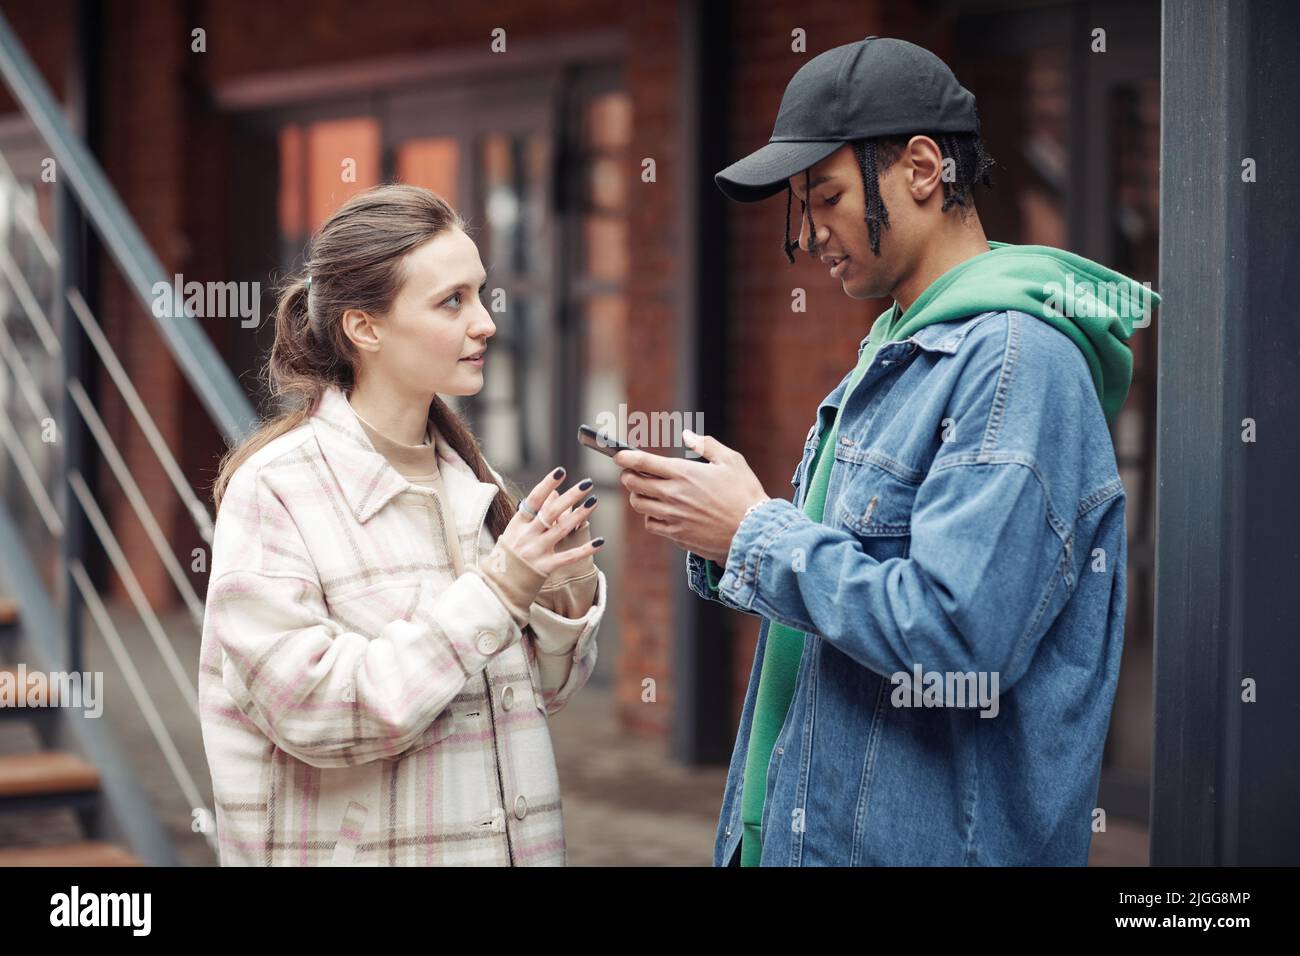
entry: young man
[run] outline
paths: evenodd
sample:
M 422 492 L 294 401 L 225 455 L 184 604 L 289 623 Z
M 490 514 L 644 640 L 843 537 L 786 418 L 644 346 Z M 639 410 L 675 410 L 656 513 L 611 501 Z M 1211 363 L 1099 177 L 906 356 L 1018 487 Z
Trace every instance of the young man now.
M 905 41 L 872 37 L 820 54 L 799 70 L 787 87 L 769 144 L 716 175 L 718 186 L 735 201 L 755 201 L 786 191 L 786 255 L 793 262 L 788 216 L 795 198 L 802 209 L 798 247 L 820 257 L 851 299 L 893 298 L 860 345 L 857 365 L 821 403 L 793 478 L 794 501 L 769 498 L 741 455 L 708 437 L 686 439 L 706 463 L 621 451 L 622 480 L 648 528 L 687 549 L 689 585 L 698 595 L 763 618 L 716 836 L 715 865 L 918 865 L 1085 864 L 1093 828 L 1101 758 L 1119 669 L 1125 606 L 1125 499 L 1107 426 L 1124 401 L 1132 372 L 1127 339 L 1158 297 L 1103 266 L 1055 249 L 988 242 L 969 194 L 989 165 L 979 138 L 974 98 L 936 56 Z

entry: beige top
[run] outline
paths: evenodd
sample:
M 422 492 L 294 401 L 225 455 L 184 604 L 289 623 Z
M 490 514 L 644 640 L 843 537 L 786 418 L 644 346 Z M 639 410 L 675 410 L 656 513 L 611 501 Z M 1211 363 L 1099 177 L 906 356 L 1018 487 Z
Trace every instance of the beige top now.
M 578 620 L 587 614 L 596 596 L 597 576 L 594 560 L 590 556 L 556 571 L 549 579 L 526 562 L 512 549 L 499 542 L 502 561 L 490 561 L 473 568 L 465 569 L 461 548 L 455 538 L 455 524 L 443 485 L 433 436 L 426 431 L 426 442 L 418 445 L 404 444 L 382 434 L 352 409 L 375 449 L 385 457 L 401 475 L 411 482 L 434 490 L 443 515 L 442 525 L 457 576 L 469 571 L 478 574 L 500 599 L 522 628 L 529 623 L 529 607 L 535 602 L 564 617 Z M 588 522 L 558 543 L 557 551 L 585 545 L 591 538 Z

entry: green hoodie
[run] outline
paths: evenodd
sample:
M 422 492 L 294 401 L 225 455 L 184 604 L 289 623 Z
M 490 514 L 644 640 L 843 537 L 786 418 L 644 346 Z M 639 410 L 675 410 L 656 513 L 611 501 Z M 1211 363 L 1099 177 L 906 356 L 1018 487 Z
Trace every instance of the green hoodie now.
M 1146 286 L 1091 260 L 1052 247 L 989 242 L 992 251 L 968 259 L 937 278 L 897 321 L 897 305 L 881 314 L 871 328 L 871 340 L 883 342 L 904 340 L 925 326 L 995 310 L 1016 310 L 1041 318 L 1071 339 L 1087 361 L 1107 421 L 1112 423 L 1124 401 L 1132 378 L 1132 356 L 1126 342 L 1131 335 L 1135 316 L 1149 321 L 1150 309 L 1159 303 L 1159 296 Z
M 813 521 L 822 521 L 832 457 L 820 454 L 836 442 L 840 419 L 849 397 L 884 343 L 904 340 L 925 326 L 993 311 L 1016 310 L 1043 319 L 1068 336 L 1082 352 L 1088 364 L 1107 422 L 1113 421 L 1123 403 L 1132 379 L 1132 356 L 1125 342 L 1133 332 L 1133 315 L 1149 318 L 1151 307 L 1159 303 L 1159 296 L 1143 285 L 1088 259 L 1051 247 L 988 242 L 992 250 L 960 263 L 934 281 L 900 318 L 896 304 L 877 317 L 846 388 L 828 437 L 820 443 L 809 470 L 813 476 L 802 508 Z M 747 751 L 741 799 L 741 866 L 758 865 L 761 852 L 761 824 L 768 770 L 775 741 L 786 718 L 802 654 L 804 634 L 771 621 L 760 676 Z M 709 587 L 718 589 L 709 563 Z

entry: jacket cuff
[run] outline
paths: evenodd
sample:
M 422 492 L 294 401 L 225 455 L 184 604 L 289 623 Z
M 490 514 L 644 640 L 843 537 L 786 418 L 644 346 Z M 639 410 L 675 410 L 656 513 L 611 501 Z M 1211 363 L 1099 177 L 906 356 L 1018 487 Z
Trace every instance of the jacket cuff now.
M 597 588 L 597 570 L 592 556 L 588 555 L 581 560 L 555 570 L 542 586 L 534 604 L 569 619 L 577 619 L 585 616 L 594 602 Z M 557 552 L 585 546 L 592 539 L 588 522 L 572 532 L 556 546 Z
M 602 592 L 605 586 L 603 573 L 597 570 L 595 581 L 595 596 L 589 607 L 581 617 L 573 618 L 565 617 L 540 604 L 534 604 L 532 608 L 531 627 L 535 648 L 539 653 L 551 656 L 582 656 L 595 639 L 596 630 L 604 611 Z
M 521 628 L 527 625 L 529 618 L 529 607 L 536 599 L 547 577 L 527 563 L 512 549 L 502 542 L 497 542 L 490 554 L 477 567 L 470 569 L 476 572 L 498 597 Z
M 789 501 L 779 498 L 770 498 L 754 509 L 742 520 L 733 538 L 723 575 L 718 582 L 717 594 L 728 602 L 746 610 L 752 610 L 761 565 L 779 536 L 790 526 L 800 520 L 808 520 L 806 515 Z

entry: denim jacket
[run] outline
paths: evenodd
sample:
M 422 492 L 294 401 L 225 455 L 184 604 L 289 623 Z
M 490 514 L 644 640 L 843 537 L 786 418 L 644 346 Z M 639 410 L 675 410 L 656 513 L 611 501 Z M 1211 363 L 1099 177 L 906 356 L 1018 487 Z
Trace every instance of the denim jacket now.
M 769 622 L 776 621 L 805 633 L 795 692 L 768 767 L 762 826 L 762 865 L 1086 865 L 1102 757 L 1120 664 L 1126 597 L 1125 499 L 1109 432 L 1085 358 L 1068 338 L 1031 314 L 1000 310 L 927 326 L 906 340 L 883 345 L 844 409 L 821 524 L 801 511 L 813 454 L 843 399 L 849 375 L 822 401 L 793 476 L 793 502 L 776 498 L 751 511 L 736 531 L 716 592 L 708 585 L 708 561 L 687 553 L 688 584 L 698 595 L 763 619 L 717 826 L 714 865 L 735 865 L 741 833 L 741 788 Z

